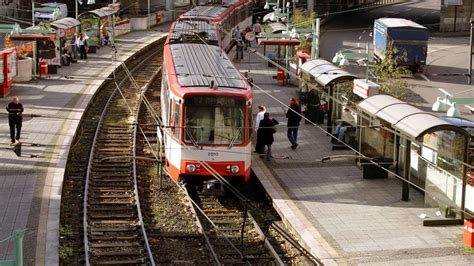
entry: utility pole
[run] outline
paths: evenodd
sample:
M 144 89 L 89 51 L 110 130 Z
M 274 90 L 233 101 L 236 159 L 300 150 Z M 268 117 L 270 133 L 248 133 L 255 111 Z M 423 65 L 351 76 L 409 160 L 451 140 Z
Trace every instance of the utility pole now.
M 473 54 L 474 36 L 474 18 L 471 18 L 470 25 L 470 46 L 469 61 L 468 82 L 469 86 L 472 82 L 472 74 L 473 58 Z
M 147 3 L 147 28 L 149 31 L 150 27 L 150 0 L 148 0 Z
M 35 15 L 34 12 L 35 14 L 34 8 L 35 10 L 34 1 L 32 1 L 32 23 L 34 27 L 35 23 Z
M 312 40 L 311 55 L 311 59 L 315 59 L 319 58 L 319 45 L 320 25 L 320 18 L 316 18 L 313 22 L 312 27 Z

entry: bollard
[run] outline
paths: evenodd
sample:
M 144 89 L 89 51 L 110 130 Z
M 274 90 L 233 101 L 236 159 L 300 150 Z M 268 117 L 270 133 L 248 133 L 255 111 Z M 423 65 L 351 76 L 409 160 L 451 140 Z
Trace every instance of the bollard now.
M 474 248 L 474 219 L 472 218 L 470 219 L 465 219 L 464 224 L 464 235 L 463 233 L 464 242 L 465 246 L 469 248 Z
M 19 229 L 20 230 L 15 230 L 15 259 L 16 257 L 15 265 L 18 266 L 23 266 L 23 239 L 25 230 Z

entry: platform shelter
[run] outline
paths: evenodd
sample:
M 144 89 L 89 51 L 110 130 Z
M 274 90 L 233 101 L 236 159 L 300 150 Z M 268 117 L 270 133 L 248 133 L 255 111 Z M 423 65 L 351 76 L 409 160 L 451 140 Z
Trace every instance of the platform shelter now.
M 113 37 L 114 28 L 113 30 L 115 15 L 118 11 L 111 7 L 104 7 L 102 8 L 93 10 L 85 12 L 79 15 L 79 20 L 81 23 L 81 31 L 87 34 L 89 38 L 87 41 L 89 46 L 89 52 L 94 53 L 96 52 L 96 49 L 100 49 L 106 36 Z
M 347 98 L 343 97 L 345 95 L 352 94 L 352 81 L 357 78 L 357 77 L 327 61 L 322 59 L 316 59 L 307 61 L 299 67 L 299 74 L 302 79 L 299 86 L 300 91 L 300 95 L 310 95 L 310 105 L 317 105 L 321 103 L 320 101 L 327 102 L 327 111 L 328 115 L 327 120 L 327 131 L 332 132 L 334 122 L 342 118 L 342 112 L 344 108 L 348 103 Z
M 364 155 L 375 160 L 392 161 L 394 166 L 394 172 L 409 182 L 403 182 L 402 199 L 408 201 L 410 187 L 418 189 L 425 194 L 425 206 L 439 208 L 442 214 L 437 219 L 424 219 L 424 224 L 459 223 L 464 217 L 466 190 L 466 176 L 470 138 L 470 134 L 464 129 L 438 117 L 431 113 L 425 112 L 407 103 L 388 95 L 374 95 L 359 103 L 357 107 L 360 115 L 358 120 L 359 136 L 359 151 Z

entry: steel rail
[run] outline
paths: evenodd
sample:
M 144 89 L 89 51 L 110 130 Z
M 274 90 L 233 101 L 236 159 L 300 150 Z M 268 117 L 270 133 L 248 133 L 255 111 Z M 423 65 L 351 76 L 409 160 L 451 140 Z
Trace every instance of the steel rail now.
M 115 96 L 120 90 L 119 86 L 123 85 L 130 76 L 126 75 L 120 81 L 118 85 L 113 91 L 107 101 L 101 113 L 97 126 L 95 130 L 94 136 L 89 155 L 89 159 L 87 168 L 85 184 L 84 190 L 83 213 L 83 231 L 85 264 L 88 266 L 90 265 L 89 247 L 88 230 L 88 208 L 87 204 L 90 179 L 92 171 L 92 167 L 94 154 L 94 148 L 98 141 L 98 137 L 100 133 L 100 128 L 102 127 L 105 115 L 106 115 L 112 100 Z M 149 59 L 157 53 L 162 51 L 162 49 L 157 49 L 135 66 L 133 67 L 132 71 L 135 71 L 139 68 L 143 66 Z M 151 258 L 150 262 L 154 263 L 150 248 L 147 239 L 145 240 L 147 247 L 148 257 Z M 120 65 L 125 72 L 126 67 L 125 63 Z M 136 178 L 134 178 L 135 186 L 136 191 Z M 143 221 L 140 221 L 141 228 L 143 225 Z M 139 217 L 142 218 L 140 211 L 139 213 Z M 113 71 L 116 72 L 117 68 Z M 148 46 L 144 48 L 145 50 Z M 144 237 L 147 235 L 145 233 Z M 154 44 L 150 44 L 150 46 Z

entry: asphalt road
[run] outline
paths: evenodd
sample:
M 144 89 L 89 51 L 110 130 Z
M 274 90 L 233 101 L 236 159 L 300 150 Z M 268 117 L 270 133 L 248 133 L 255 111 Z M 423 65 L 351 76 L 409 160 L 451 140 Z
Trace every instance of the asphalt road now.
M 321 29 L 320 52 L 322 58 L 331 61 L 336 52 L 342 49 L 353 49 L 357 47 L 365 47 L 366 43 L 372 43 L 371 34 L 374 20 L 383 17 L 396 17 L 410 19 L 429 28 L 432 36 L 439 36 L 438 28 L 440 17 L 440 0 L 427 0 L 423 1 L 411 1 L 406 3 L 354 12 L 335 16 L 325 22 Z M 413 85 L 412 91 L 414 96 L 409 100 L 414 104 L 418 105 L 423 110 L 430 111 L 437 97 L 445 95 L 438 89 L 441 88 L 457 97 L 474 98 L 474 85 L 467 85 L 467 76 L 469 64 L 469 36 L 457 37 L 445 33 L 442 37 L 429 37 L 427 65 L 422 73 L 418 73 L 412 78 L 407 80 Z M 466 106 L 460 105 L 461 116 L 473 120 L 474 116 Z M 362 77 L 364 76 L 364 69 L 353 67 L 349 69 Z

